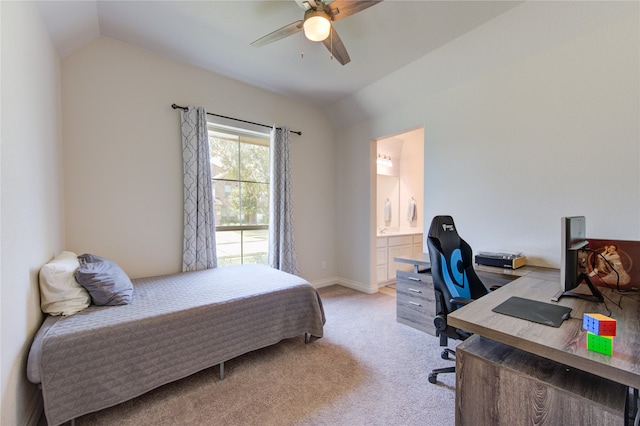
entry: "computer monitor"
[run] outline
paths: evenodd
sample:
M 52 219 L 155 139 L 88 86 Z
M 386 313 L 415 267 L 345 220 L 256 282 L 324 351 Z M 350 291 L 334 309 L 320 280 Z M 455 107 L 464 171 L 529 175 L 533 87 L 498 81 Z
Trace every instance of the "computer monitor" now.
M 593 301 L 603 302 L 604 298 L 600 292 L 591 281 L 587 272 L 587 253 L 588 242 L 586 239 L 586 218 L 583 216 L 561 217 L 561 266 L 560 291 L 551 299 L 556 302 L 562 297 L 568 296 L 581 298 Z M 586 283 L 592 294 L 590 294 L 574 291 L 582 282 Z

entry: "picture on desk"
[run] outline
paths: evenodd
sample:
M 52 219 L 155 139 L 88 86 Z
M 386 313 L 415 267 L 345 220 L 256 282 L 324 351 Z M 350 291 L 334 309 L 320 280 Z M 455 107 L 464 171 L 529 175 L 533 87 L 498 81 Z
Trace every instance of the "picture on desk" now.
M 640 288 L 640 265 L 634 265 L 633 259 L 640 259 L 640 241 L 608 240 L 587 238 L 589 242 L 587 260 L 587 272 L 594 285 L 604 286 L 614 288 L 618 287 L 622 290 L 627 290 Z

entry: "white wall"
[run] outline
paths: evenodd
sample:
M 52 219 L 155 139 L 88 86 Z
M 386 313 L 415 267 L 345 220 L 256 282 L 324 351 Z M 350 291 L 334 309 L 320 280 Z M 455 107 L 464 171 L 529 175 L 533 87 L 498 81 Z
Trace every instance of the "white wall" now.
M 29 416 L 39 414 L 40 391 L 26 379 L 26 359 L 31 340 L 42 319 L 39 303 L 38 274 L 40 267 L 64 248 L 64 239 L 60 101 L 60 65 L 34 3 L 2 1 L 0 5 L 1 21 L 1 177 L 0 242 L 1 246 L 0 267 L 1 333 L 0 392 L 2 396 L 0 419 L 1 425 L 18 425 L 33 424 L 38 420 Z
M 370 140 L 422 125 L 425 132 L 425 231 L 436 214 L 453 214 L 461 234 L 475 250 L 515 249 L 524 251 L 531 264 L 559 266 L 560 216 L 581 214 L 587 217 L 588 237 L 640 240 L 640 191 L 639 4 L 635 2 L 527 2 L 326 110 L 335 124 L 342 127 L 337 133 L 338 182 L 345 183 L 337 186 L 337 211 L 345 213 L 338 222 L 339 276 L 365 286 L 373 286 L 371 239 L 374 235 L 373 225 L 364 218 L 375 217 L 373 200 L 366 189 L 371 180 Z M 379 108 L 375 117 L 361 122 L 349 122 L 349 111 Z M 395 87 L 397 102 L 382 104 Z
M 91 252 L 114 260 L 133 277 L 177 272 L 181 269 L 182 243 L 182 166 L 179 111 L 171 109 L 170 104 L 204 106 L 210 112 L 260 123 L 284 125 L 303 132 L 302 136 L 291 135 L 293 180 L 294 220 L 298 264 L 301 275 L 316 285 L 335 282 L 337 271 L 333 201 L 335 184 L 334 133 L 321 111 L 268 92 L 160 56 L 112 39 L 101 37 L 62 60 L 64 162 L 67 248 L 77 252 Z M 321 261 L 326 261 L 326 269 L 321 269 Z
M 422 232 L 424 212 L 423 206 L 424 192 L 424 133 L 423 129 L 416 129 L 399 136 L 403 138 L 402 151 L 400 158 L 400 182 L 401 182 L 399 215 L 400 215 L 401 228 L 410 228 L 418 232 Z M 417 220 L 411 223 L 406 220 L 409 201 L 412 197 L 417 204 L 416 213 Z

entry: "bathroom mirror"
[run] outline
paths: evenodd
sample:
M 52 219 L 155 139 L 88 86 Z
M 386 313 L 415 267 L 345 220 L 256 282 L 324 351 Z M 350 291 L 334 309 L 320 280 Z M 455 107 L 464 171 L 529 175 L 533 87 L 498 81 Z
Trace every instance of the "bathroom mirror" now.
M 376 206 L 377 226 L 378 229 L 385 228 L 399 228 L 400 185 L 398 176 L 377 175 L 377 202 Z

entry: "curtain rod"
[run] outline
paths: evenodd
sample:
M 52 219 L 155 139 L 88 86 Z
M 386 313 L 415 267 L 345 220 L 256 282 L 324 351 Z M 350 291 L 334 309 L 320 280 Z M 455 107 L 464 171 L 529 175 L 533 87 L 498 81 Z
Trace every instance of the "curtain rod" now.
M 255 125 L 270 128 L 272 128 L 272 126 L 267 125 L 248 121 L 221 115 L 213 113 L 207 112 L 207 115 L 210 115 L 219 117 L 232 120 L 241 122 Z M 174 109 L 181 109 L 185 111 L 187 110 L 187 107 L 181 106 L 179 106 L 174 103 L 170 106 Z M 288 130 L 291 132 L 289 133 L 294 133 L 299 135 L 303 135 L 301 131 Z

